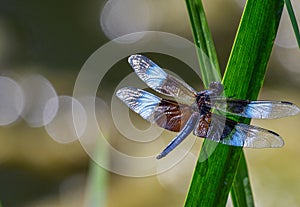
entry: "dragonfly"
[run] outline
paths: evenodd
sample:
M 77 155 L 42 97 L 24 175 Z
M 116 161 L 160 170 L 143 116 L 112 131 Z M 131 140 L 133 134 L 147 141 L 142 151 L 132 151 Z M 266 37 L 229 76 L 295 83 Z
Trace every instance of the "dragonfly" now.
M 116 92 L 116 96 L 128 106 L 132 110 L 141 116 L 142 118 L 163 128 L 178 133 L 177 135 L 156 158 L 160 159 L 164 157 L 180 144 L 191 132 L 198 137 L 209 139 L 213 141 L 227 145 L 238 147 L 261 148 L 275 148 L 282 147 L 284 143 L 283 139 L 275 132 L 259 127 L 238 122 L 232 119 L 226 117 L 226 114 L 236 115 L 241 117 L 259 119 L 272 119 L 295 115 L 300 112 L 298 106 L 290 102 L 282 101 L 274 101 L 260 100 L 254 101 L 231 98 L 227 98 L 222 95 L 224 88 L 220 82 L 211 82 L 207 90 L 198 92 L 186 83 L 175 77 L 167 73 L 153 61 L 144 56 L 139 54 L 129 56 L 128 61 L 138 77 L 152 89 L 157 92 L 171 98 L 162 98 L 144 90 L 133 87 L 125 87 L 120 89 Z

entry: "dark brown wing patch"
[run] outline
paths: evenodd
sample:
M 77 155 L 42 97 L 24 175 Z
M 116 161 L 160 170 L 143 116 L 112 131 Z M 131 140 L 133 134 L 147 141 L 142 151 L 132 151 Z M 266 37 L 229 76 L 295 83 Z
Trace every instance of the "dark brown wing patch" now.
M 204 115 L 200 118 L 199 123 L 196 127 L 194 131 L 194 135 L 196 135 L 196 136 L 205 138 L 207 135 L 208 130 L 210 126 L 211 120 L 211 114 L 210 112 Z
M 194 135 L 195 135 L 199 137 L 207 138 L 215 141 L 219 141 L 227 137 L 233 130 L 234 129 L 237 122 L 234 121 L 226 118 L 226 117 L 208 112 L 208 113 L 204 115 L 200 118 L 199 122 L 194 131 Z
M 159 126 L 166 129 L 171 131 L 178 132 L 182 129 L 188 120 L 191 115 L 193 111 L 192 110 L 189 106 L 184 104 L 180 104 L 174 101 L 166 99 L 162 99 L 160 103 L 156 107 L 154 111 L 153 121 Z

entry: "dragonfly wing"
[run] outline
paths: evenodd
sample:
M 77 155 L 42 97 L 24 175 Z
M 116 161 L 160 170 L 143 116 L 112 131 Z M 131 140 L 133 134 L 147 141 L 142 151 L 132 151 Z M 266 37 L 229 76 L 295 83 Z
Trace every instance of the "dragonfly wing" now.
M 161 98 L 158 97 L 150 93 L 143 90 L 131 87 L 125 87 L 121 89 L 120 89 L 116 92 L 116 96 L 121 100 L 132 110 L 137 113 L 146 120 L 152 122 L 152 119 L 154 112 L 155 109 L 161 101 Z
M 191 108 L 187 105 L 177 103 L 177 102 L 165 99 L 162 99 L 146 91 L 139 89 L 131 87 L 126 87 L 117 91 L 116 96 L 121 100 L 132 110 L 137 113 L 141 116 L 146 120 L 150 121 L 151 123 L 155 123 L 159 126 L 168 130 L 178 132 L 181 130 L 186 123 L 193 112 Z
M 255 126 L 240 123 L 235 126 L 233 133 L 232 138 L 228 139 L 229 141 L 228 145 L 229 144 L 233 141 L 230 140 L 244 140 L 243 146 L 245 147 L 254 148 L 278 148 L 283 146 L 284 142 L 282 138 L 276 133 L 272 131 Z M 225 138 L 222 142 L 223 144 L 227 144 L 227 139 Z
M 212 98 L 212 107 L 218 110 L 229 113 L 244 117 L 250 118 L 263 119 L 271 119 L 278 118 L 295 115 L 300 112 L 300 108 L 294 104 L 289 102 L 281 101 L 253 101 L 233 99 L 219 98 Z
M 168 74 L 156 64 L 152 61 L 146 57 L 138 54 L 129 57 L 128 60 L 129 64 L 131 65 L 135 72 L 141 80 L 145 82 L 149 87 L 162 94 L 173 97 L 181 102 L 189 104 L 194 103 L 197 92 L 189 85 L 173 76 Z
M 189 119 L 193 112 L 193 110 L 188 105 L 182 104 L 177 103 L 177 102 L 165 99 L 162 99 L 155 109 L 153 117 L 153 122 L 154 122 L 159 126 L 166 129 L 171 131 L 178 132 L 183 128 Z
M 272 148 L 281 147 L 285 144 L 282 139 L 279 135 L 274 132 L 258 127 L 250 125 L 239 123 L 216 114 L 208 113 L 206 115 L 202 116 L 197 125 L 193 133 L 197 136 L 207 138 L 220 143 L 233 146 L 255 148 Z

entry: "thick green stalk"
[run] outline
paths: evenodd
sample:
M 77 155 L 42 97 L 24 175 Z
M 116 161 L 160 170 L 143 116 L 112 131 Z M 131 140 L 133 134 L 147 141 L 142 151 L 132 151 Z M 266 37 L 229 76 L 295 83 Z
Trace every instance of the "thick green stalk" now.
M 223 84 L 226 90 L 226 96 L 233 96 L 237 98 L 248 99 L 252 100 L 256 99 L 263 82 L 264 76 L 276 34 L 283 7 L 283 0 L 266 0 L 262 1 L 248 0 L 235 41 L 223 80 Z M 185 206 L 225 206 L 227 201 L 229 191 L 232 185 L 238 166 L 241 156 L 243 160 L 242 148 L 232 147 L 219 144 L 209 158 L 197 163 L 189 192 L 186 201 Z M 247 173 L 246 167 L 242 165 L 239 167 L 244 169 L 244 173 L 239 174 L 237 183 L 233 187 L 233 198 L 235 206 L 253 206 L 251 190 Z M 206 146 L 211 146 L 210 140 L 205 140 Z M 206 154 L 206 150 L 201 150 L 200 157 Z M 239 120 L 249 124 L 251 120 Z M 238 187 L 243 182 L 243 191 Z M 193 0 L 187 0 L 187 2 L 193 1 L 199 3 L 201 1 Z

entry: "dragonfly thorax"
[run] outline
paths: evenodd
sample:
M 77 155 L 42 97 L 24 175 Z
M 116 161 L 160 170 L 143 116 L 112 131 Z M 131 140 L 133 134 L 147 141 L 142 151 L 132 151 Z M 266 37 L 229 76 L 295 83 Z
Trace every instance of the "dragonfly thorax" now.
M 204 114 L 208 113 L 211 109 L 212 106 L 211 101 L 211 97 L 215 97 L 220 95 L 223 91 L 224 89 L 223 85 L 219 82 L 211 82 L 209 86 L 208 90 L 201 91 L 197 93 L 196 99 L 196 103 L 200 114 Z
M 211 104 L 210 95 L 214 95 L 212 94 L 213 92 L 209 90 L 204 90 L 206 91 L 202 91 L 197 94 L 196 101 L 197 106 L 200 113 L 201 114 L 205 114 L 209 112 L 211 108 Z

